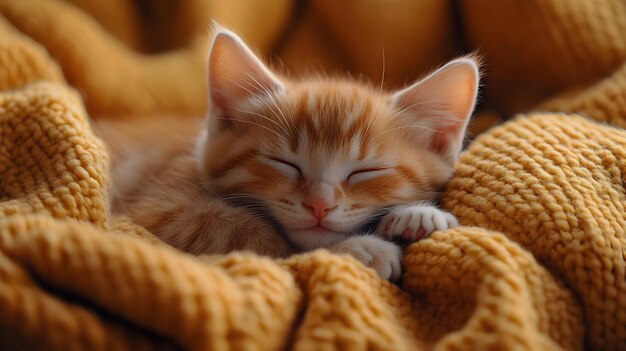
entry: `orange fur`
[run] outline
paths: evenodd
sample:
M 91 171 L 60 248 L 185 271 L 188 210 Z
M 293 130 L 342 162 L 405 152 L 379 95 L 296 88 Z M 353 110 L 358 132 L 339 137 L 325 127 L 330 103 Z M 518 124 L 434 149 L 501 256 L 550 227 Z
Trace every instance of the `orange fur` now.
M 113 126 L 103 119 L 98 126 L 103 139 L 109 143 L 114 154 L 112 199 L 114 212 L 125 214 L 173 246 L 196 254 L 248 250 L 267 255 L 283 256 L 298 249 L 335 246 L 345 251 L 352 241 L 340 242 L 363 231 L 390 208 L 432 200 L 451 176 L 475 98 L 475 65 L 468 59 L 453 62 L 424 81 L 399 92 L 386 92 L 366 84 L 340 79 L 320 77 L 297 81 L 278 77 L 264 66 L 235 34 L 224 30 L 216 34 L 209 60 L 209 79 L 212 107 L 206 122 L 194 120 L 153 119 L 136 122 L 133 138 L 143 141 L 120 149 L 112 146 L 128 144 L 122 141 L 130 132 L 119 125 Z M 466 100 L 458 105 L 457 96 Z M 157 131 L 155 125 L 167 126 Z M 366 246 L 376 245 L 370 239 Z

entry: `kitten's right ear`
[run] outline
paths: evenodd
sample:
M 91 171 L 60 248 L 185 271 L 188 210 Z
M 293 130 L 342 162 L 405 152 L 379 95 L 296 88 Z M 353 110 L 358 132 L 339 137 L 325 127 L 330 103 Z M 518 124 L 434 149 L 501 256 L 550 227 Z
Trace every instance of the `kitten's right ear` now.
M 400 111 L 396 119 L 406 127 L 403 131 L 415 145 L 426 148 L 442 156 L 453 164 L 459 156 L 470 117 L 475 107 L 479 85 L 479 61 L 472 56 L 453 60 L 421 80 L 406 88 L 394 94 L 392 100 L 393 105 Z
M 216 25 L 214 39 L 210 50 L 208 66 L 210 96 L 213 112 L 218 114 L 222 118 L 226 118 L 236 109 L 237 105 L 256 95 L 268 94 L 283 89 L 283 85 L 240 38 L 234 33 Z

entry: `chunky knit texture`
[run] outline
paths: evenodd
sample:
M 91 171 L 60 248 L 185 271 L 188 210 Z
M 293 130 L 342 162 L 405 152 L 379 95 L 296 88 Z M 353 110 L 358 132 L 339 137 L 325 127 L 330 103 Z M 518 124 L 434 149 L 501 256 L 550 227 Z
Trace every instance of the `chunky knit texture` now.
M 588 337 L 594 349 L 622 349 L 626 340 L 626 188 L 626 132 L 598 124 L 578 116 L 558 114 L 537 114 L 530 117 L 522 116 L 480 137 L 472 147 L 462 155 L 455 178 L 451 181 L 444 198 L 444 205 L 463 220 L 463 224 L 499 231 L 534 254 L 535 258 L 575 293 L 583 309 L 586 320 Z
M 331 1 L 315 1 L 294 9 L 291 1 L 272 1 L 263 7 L 247 1 L 207 1 L 161 2 L 146 15 L 131 1 L 0 0 L 0 349 L 91 350 L 181 349 L 200 350 L 421 350 L 558 350 L 626 350 L 626 132 L 610 125 L 626 127 L 626 47 L 621 35 L 626 25 L 626 10 L 623 1 L 576 2 L 559 0 L 461 2 L 456 11 L 438 1 L 399 7 L 355 0 L 337 5 Z M 264 53 L 278 52 L 287 66 L 297 71 L 303 58 L 311 57 L 331 68 L 346 68 L 378 78 L 380 43 L 410 30 L 430 35 L 404 36 L 403 44 L 386 48 L 389 84 L 410 80 L 458 49 L 441 42 L 464 43 L 464 38 L 453 30 L 454 10 L 467 30 L 467 44 L 484 49 L 490 69 L 486 117 L 494 121 L 502 111 L 522 111 L 539 108 L 562 113 L 526 113 L 479 136 L 458 161 L 456 174 L 444 194 L 443 205 L 456 214 L 464 226 L 437 234 L 407 247 L 401 288 L 384 280 L 350 257 L 319 251 L 275 261 L 245 253 L 195 258 L 172 249 L 125 218 L 113 218 L 109 212 L 107 154 L 89 126 L 89 116 L 116 117 L 167 111 L 200 112 L 205 108 L 204 59 L 209 15 L 233 27 Z M 145 40 L 145 33 L 154 33 L 158 40 Z M 372 41 L 362 39 L 369 29 Z

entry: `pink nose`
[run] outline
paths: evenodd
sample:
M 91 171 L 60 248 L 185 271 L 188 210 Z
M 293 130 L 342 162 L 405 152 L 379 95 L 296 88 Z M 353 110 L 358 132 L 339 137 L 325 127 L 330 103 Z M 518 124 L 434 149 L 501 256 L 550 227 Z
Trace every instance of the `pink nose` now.
M 302 202 L 303 206 L 310 212 L 319 220 L 325 217 L 326 214 L 336 207 L 331 207 L 331 205 L 326 202 L 322 200 L 312 200 L 314 201 Z

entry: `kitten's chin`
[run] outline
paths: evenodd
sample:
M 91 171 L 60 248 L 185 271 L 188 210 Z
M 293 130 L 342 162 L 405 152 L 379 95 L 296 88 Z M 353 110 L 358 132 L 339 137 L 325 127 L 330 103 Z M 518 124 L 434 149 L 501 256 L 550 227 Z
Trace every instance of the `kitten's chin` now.
M 330 246 L 339 242 L 347 238 L 349 235 L 318 227 L 303 229 L 289 230 L 287 234 L 291 242 L 301 249 L 306 250 L 311 250 Z

